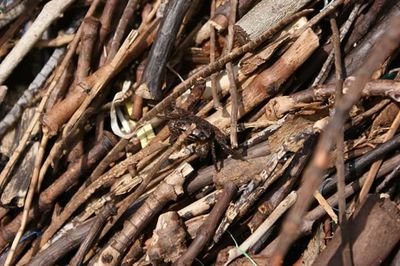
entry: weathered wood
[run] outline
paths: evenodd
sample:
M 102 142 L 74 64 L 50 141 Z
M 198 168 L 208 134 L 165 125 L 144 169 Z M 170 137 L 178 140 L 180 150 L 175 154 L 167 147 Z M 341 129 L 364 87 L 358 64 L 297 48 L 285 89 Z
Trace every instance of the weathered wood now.
M 266 30 L 267 30 L 277 23 L 280 20 L 295 13 L 307 4 L 311 2 L 311 0 L 301 0 L 297 1 L 285 0 L 263 0 L 255 6 L 244 16 L 235 24 L 239 27 L 250 37 L 248 38 L 253 39 Z
M 135 93 L 143 98 L 160 100 L 162 96 L 161 88 L 163 81 L 163 75 L 167 61 L 174 45 L 175 39 L 184 16 L 192 1 L 190 0 L 170 0 L 157 34 L 156 40 L 151 49 L 148 61 L 144 70 L 140 84 Z

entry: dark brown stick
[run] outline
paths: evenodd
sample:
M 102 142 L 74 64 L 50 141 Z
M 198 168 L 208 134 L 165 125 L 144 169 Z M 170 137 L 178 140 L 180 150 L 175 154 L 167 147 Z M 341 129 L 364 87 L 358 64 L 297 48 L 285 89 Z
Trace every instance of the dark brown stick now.
M 101 212 L 97 215 L 96 219 L 92 222 L 91 228 L 81 245 L 79 249 L 71 260 L 69 264 L 69 265 L 73 266 L 77 266 L 81 265 L 85 256 L 87 252 L 91 247 L 94 241 L 96 240 L 100 233 L 103 225 L 112 214 L 115 214 L 116 210 L 114 206 L 110 203 L 105 205 Z
M 105 42 L 111 28 L 111 24 L 116 10 L 120 1 L 116 0 L 109 0 L 108 2 L 107 0 L 100 18 L 100 22 L 101 26 L 99 31 L 99 35 L 97 49 L 98 51 L 102 52 L 103 46 Z
M 131 19 L 135 10 L 136 10 L 139 0 L 129 0 L 120 19 L 118 24 L 114 35 L 112 40 L 110 49 L 107 56 L 107 59 L 110 60 L 114 57 L 118 50 L 125 35 L 129 22 Z
M 217 84 L 217 75 L 218 74 L 214 73 L 211 76 L 211 89 L 213 100 L 213 102 L 214 108 L 219 109 L 217 108 L 222 108 L 222 105 L 219 99 Z M 214 63 L 216 59 L 216 32 L 213 24 L 211 22 L 210 25 L 210 63 Z M 215 14 L 216 4 L 216 0 L 212 0 L 211 5 L 211 10 L 210 15 L 212 18 Z
M 353 265 L 352 255 L 350 247 L 351 243 L 349 242 L 348 233 L 346 213 L 345 181 L 344 152 L 344 125 L 338 131 L 336 146 L 336 158 L 337 184 L 337 188 L 339 199 L 339 222 L 342 234 L 343 247 L 341 256 L 343 265 L 347 266 Z M 335 97 L 335 108 L 337 108 L 339 102 L 343 96 L 342 92 L 344 76 L 344 71 L 342 67 L 342 63 L 340 43 L 340 33 L 335 18 L 331 18 L 330 22 L 332 33 L 332 40 L 334 49 L 335 61 L 336 84 Z
M 217 227 L 225 212 L 225 211 L 232 199 L 235 195 L 237 190 L 237 186 L 233 183 L 229 183 L 224 187 L 224 191 L 220 195 L 220 197 L 216 204 L 213 208 L 206 220 L 201 227 L 196 235 L 196 237 L 191 244 L 186 252 L 179 259 L 175 264 L 181 266 L 188 265 L 192 265 L 194 260 L 212 238 Z
M 50 129 L 49 131 L 50 135 L 54 134 L 51 129 L 57 125 L 62 124 L 69 119 L 76 110 L 84 100 L 88 93 L 78 86 L 74 86 L 73 90 L 68 95 L 64 100 L 58 103 L 51 108 L 44 116 L 42 120 L 43 124 L 45 125 L 45 129 Z M 82 27 L 82 38 L 88 38 L 81 44 L 86 44 L 82 49 L 82 55 L 79 61 L 81 65 L 77 68 L 79 68 L 79 76 L 77 81 L 82 79 L 89 73 L 90 67 L 90 59 L 93 51 L 97 34 L 99 23 L 95 18 L 87 17 Z M 83 48 L 88 49 L 86 52 Z M 76 81 L 75 84 L 79 84 Z
M 97 33 L 100 25 L 99 21 L 93 17 L 87 17 L 83 22 L 83 27 L 81 40 L 80 51 L 77 65 L 77 69 L 75 75 L 75 79 L 72 85 L 72 89 L 73 88 L 85 78 L 89 75 L 91 69 L 92 57 L 95 50 L 96 46 Z M 79 140 L 71 149 L 67 159 L 70 163 L 74 161 L 84 154 L 84 145 L 82 140 Z M 62 108 L 60 105 L 58 108 Z
M 141 79 L 140 84 L 135 93 L 143 98 L 160 100 L 162 96 L 161 88 L 163 81 L 163 75 L 167 61 L 171 53 L 175 39 L 184 16 L 192 1 L 190 0 L 173 0 L 168 3 L 168 6 L 158 31 L 156 39 L 150 51 L 149 59 L 148 60 Z
M 72 250 L 78 247 L 80 243 L 84 240 L 91 228 L 93 224 L 94 220 L 89 220 L 80 225 L 66 233 L 59 239 L 52 244 L 33 258 L 28 265 L 31 266 L 49 266 L 53 265 L 60 259 Z

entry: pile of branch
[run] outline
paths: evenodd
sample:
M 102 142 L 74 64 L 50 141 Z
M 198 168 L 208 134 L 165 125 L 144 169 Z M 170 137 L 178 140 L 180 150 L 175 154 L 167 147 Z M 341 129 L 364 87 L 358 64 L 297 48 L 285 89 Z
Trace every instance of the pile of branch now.
M 394 0 L 318 0 L 166 0 L 83 0 L 11 0 L 0 3 L 0 265 L 292 265 L 397 265 L 400 261 L 400 188 L 398 180 L 400 172 L 400 110 L 398 104 L 400 100 L 400 3 Z

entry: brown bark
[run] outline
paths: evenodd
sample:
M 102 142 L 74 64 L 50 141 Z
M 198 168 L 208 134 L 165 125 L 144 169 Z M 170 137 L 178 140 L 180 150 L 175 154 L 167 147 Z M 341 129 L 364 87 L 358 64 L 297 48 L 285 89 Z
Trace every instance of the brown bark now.
M 345 60 L 346 71 L 348 75 L 353 75 L 359 68 L 363 66 L 364 60 L 373 50 L 373 47 L 379 45 L 383 37 L 382 36 L 386 33 L 387 29 L 392 27 L 391 22 L 400 16 L 400 3 L 396 2 L 390 6 L 388 12 L 384 14 L 384 16 L 368 33 L 357 46 L 357 49 L 353 49 L 350 53 L 346 55 Z M 331 74 L 326 81 L 326 83 L 332 83 L 334 80 L 334 76 L 335 75 Z
M 95 220 L 92 224 L 90 229 L 75 255 L 71 260 L 69 264 L 71 266 L 77 266 L 81 265 L 87 252 L 91 247 L 94 241 L 96 241 L 100 233 L 103 226 L 111 215 L 115 214 L 116 210 L 112 203 L 110 203 L 105 205 L 101 212 L 98 214 Z
M 400 34 L 400 21 L 399 17 L 395 17 L 390 22 L 390 27 L 397 30 L 385 32 L 377 45 L 372 50 L 362 66 L 356 72 L 352 81 L 348 87 L 349 92 L 339 104 L 330 123 L 326 127 L 320 139 L 312 161 L 307 168 L 304 175 L 308 177 L 303 183 L 299 190 L 299 198 L 291 210 L 285 221 L 281 232 L 282 238 L 279 243 L 279 247 L 274 257 L 274 261 L 273 265 L 280 265 L 293 241 L 297 238 L 301 219 L 305 213 L 311 202 L 313 195 L 309 191 L 315 191 L 320 184 L 322 175 L 329 162 L 329 152 L 338 131 L 344 124 L 348 116 L 348 113 L 353 105 L 357 103 L 361 95 L 362 90 L 371 77 L 375 70 L 381 66 L 384 62 L 399 46 Z
M 76 182 L 82 174 L 93 167 L 109 150 L 115 142 L 115 139 L 113 135 L 109 135 L 108 137 L 104 137 L 102 141 L 96 145 L 89 151 L 88 155 L 83 157 L 79 160 L 71 164 L 69 168 L 50 186 L 46 190 L 42 192 L 39 198 L 39 204 L 38 208 L 33 208 L 29 213 L 28 220 L 31 221 L 41 213 L 49 211 L 56 199 L 67 189 Z M 22 216 L 21 212 L 13 221 L 9 223 L 0 230 L 0 247 L 4 247 L 8 242 L 12 240 L 20 225 Z
M 176 212 L 168 212 L 161 215 L 158 219 L 156 227 L 153 232 L 152 243 L 151 243 L 147 253 L 150 259 L 153 264 L 166 263 L 173 263 L 183 254 L 184 254 L 187 248 L 186 245 L 186 240 L 187 234 L 182 222 L 179 216 Z
M 284 116 L 286 113 L 295 111 L 303 107 L 308 103 L 322 101 L 327 101 L 331 96 L 335 94 L 335 84 L 331 83 L 331 84 L 318 85 L 305 90 L 300 91 L 291 95 L 285 96 L 279 96 L 270 100 L 265 107 L 265 114 L 267 119 L 272 120 L 276 120 Z M 400 81 L 384 80 L 377 80 L 373 81 L 369 81 L 362 91 L 362 97 L 371 97 L 375 96 L 382 97 L 388 97 L 396 101 L 400 100 Z M 344 91 L 345 95 L 348 91 Z
M 96 44 L 97 34 L 100 24 L 98 20 L 92 17 L 89 17 L 84 20 L 83 25 L 81 42 L 79 55 L 75 77 L 74 82 L 72 86 L 79 83 L 85 78 L 89 75 L 93 58 L 92 57 L 94 52 L 96 48 Z M 70 163 L 74 161 L 84 154 L 84 144 L 82 140 L 79 140 L 71 149 L 68 155 L 67 159 Z M 69 94 L 65 97 L 69 98 Z M 63 107 L 58 106 L 62 109 Z M 74 93 L 73 91 L 69 93 Z
M 295 71 L 313 52 L 317 48 L 319 44 L 318 38 L 312 30 L 308 29 L 298 39 L 273 65 L 256 76 L 256 77 L 243 91 L 241 97 L 241 107 L 239 110 L 239 118 L 246 114 L 264 100 L 277 94 L 282 85 Z M 229 124 L 229 118 L 224 118 L 221 111 L 219 111 L 210 116 L 208 120 L 218 127 L 223 128 Z M 229 112 L 231 108 L 229 104 L 226 108 Z
M 113 18 L 113 17 L 118 6 L 118 2 L 122 2 L 121 1 L 115 0 L 108 0 L 110 1 L 106 1 L 102 14 L 100 18 L 101 28 L 100 26 L 97 48 L 98 51 L 102 52 L 103 48 L 103 46 L 110 31 Z
M 161 88 L 163 81 L 163 76 L 168 59 L 171 53 L 178 30 L 184 16 L 192 1 L 190 0 L 170 0 L 159 29 L 154 43 L 151 48 L 149 57 L 141 79 L 140 84 L 135 93 L 143 98 L 147 99 L 160 100 L 162 96 L 162 92 Z
M 354 263 L 354 265 L 379 265 L 387 256 L 400 239 L 400 212 L 395 203 L 387 199 L 381 200 L 376 196 L 369 196 L 367 200 L 353 219 L 349 220 L 348 229 Z M 332 240 L 317 258 L 313 265 L 342 265 L 341 251 L 343 247 L 342 235 L 339 228 L 335 233 Z
M 74 249 L 78 247 L 80 243 L 84 240 L 91 227 L 93 223 L 93 220 L 89 220 L 66 233 L 63 236 L 33 258 L 27 265 L 32 266 L 49 266 L 53 265 L 64 256 Z
M 111 42 L 111 46 L 107 57 L 109 61 L 110 60 L 114 57 L 118 50 L 121 44 L 122 40 L 125 35 L 129 22 L 132 18 L 133 14 L 137 7 L 139 0 L 129 0 L 125 7 L 124 11 L 120 19 Z
M 154 192 L 150 195 L 139 209 L 130 217 L 126 221 L 122 230 L 112 238 L 100 255 L 98 262 L 104 265 L 117 265 L 121 260 L 123 255 L 130 244 L 136 239 L 139 234 L 148 224 L 161 210 L 168 202 L 176 200 L 183 192 L 182 186 L 185 179 L 185 174 L 181 172 L 183 169 L 181 166 L 181 169 L 177 169 L 162 182 L 158 186 Z
M 54 134 L 54 129 L 68 120 L 84 100 L 87 94 L 84 89 L 78 86 L 74 86 L 74 89 L 67 96 L 64 100 L 54 105 L 45 115 L 42 120 L 46 128 L 48 128 L 51 135 Z M 81 52 L 78 63 L 78 67 L 76 80 L 75 84 L 79 84 L 90 71 L 91 56 L 94 49 L 99 23 L 96 19 L 89 17 L 86 18 L 82 29 Z

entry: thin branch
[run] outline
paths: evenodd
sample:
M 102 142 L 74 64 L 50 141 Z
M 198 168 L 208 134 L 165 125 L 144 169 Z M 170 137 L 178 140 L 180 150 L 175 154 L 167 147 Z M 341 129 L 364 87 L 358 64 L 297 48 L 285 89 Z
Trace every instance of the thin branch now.
M 232 182 L 225 184 L 223 191 L 220 195 L 219 199 L 213 208 L 206 220 L 198 231 L 195 238 L 185 253 L 177 260 L 176 265 L 192 265 L 194 260 L 212 238 L 213 235 L 228 206 L 232 199 L 235 195 L 237 190 L 237 186 Z
M 73 0 L 52 0 L 46 4 L 43 8 L 41 12 L 36 19 L 29 29 L 1 63 L 0 66 L 0 84 L 3 84 L 15 68 L 22 60 L 25 56 L 39 39 L 42 35 L 42 34 L 50 25 L 52 23 L 61 16 L 64 11 L 75 1 Z
M 340 226 L 342 230 L 342 240 L 344 241 L 343 245 L 344 245 L 342 256 L 343 261 L 343 265 L 353 265 L 351 250 L 351 244 L 348 236 L 349 234 L 347 225 L 346 212 L 345 182 L 344 152 L 344 124 L 338 131 L 337 139 L 336 144 L 336 160 L 337 182 L 337 188 L 339 199 L 339 220 Z M 335 108 L 338 108 L 339 102 L 343 96 L 342 90 L 343 86 L 344 74 L 344 70 L 342 67 L 342 63 L 340 43 L 340 35 L 337 24 L 335 18 L 331 18 L 330 22 L 332 33 L 332 40 L 334 49 L 335 61 L 336 84 L 335 103 Z
M 363 65 L 349 81 L 348 88 L 349 93 L 339 103 L 332 120 L 328 125 L 322 134 L 315 153 L 311 163 L 307 168 L 303 176 L 307 176 L 299 190 L 299 199 L 289 214 L 284 223 L 279 244 L 273 259 L 273 265 L 281 265 L 285 255 L 293 241 L 298 238 L 298 230 L 302 219 L 312 199 L 312 191 L 316 190 L 320 183 L 321 177 L 329 161 L 329 152 L 335 138 L 338 134 L 338 130 L 342 127 L 352 106 L 359 100 L 362 90 L 373 73 L 394 51 L 400 43 L 400 18 L 394 18 L 391 22 L 391 31 L 386 31 L 381 38 L 379 44 L 376 45 Z
M 211 89 L 213 100 L 213 104 L 214 108 L 218 109 L 222 109 L 222 105 L 219 99 L 217 84 L 217 75 L 218 74 L 214 73 L 211 76 Z M 214 63 L 216 59 L 216 32 L 213 24 L 211 22 L 210 25 L 210 63 Z M 212 0 L 211 4 L 211 8 L 210 17 L 214 17 L 215 13 L 216 5 L 216 0 Z
M 229 79 L 230 86 L 229 87 L 231 98 L 231 111 L 230 116 L 231 120 L 230 135 L 231 144 L 232 148 L 238 148 L 237 129 L 237 125 L 239 106 L 238 108 L 239 102 L 238 90 L 236 80 L 233 69 L 232 63 L 228 62 L 226 65 L 226 69 Z M 234 41 L 235 36 L 234 27 L 236 20 L 236 16 L 237 10 L 238 0 L 230 0 L 230 8 L 229 21 L 227 43 L 227 52 L 229 52 L 233 49 Z
M 38 122 L 41 115 L 51 94 L 56 87 L 58 82 L 62 76 L 69 64 L 71 59 L 74 55 L 79 42 L 82 30 L 82 27 L 80 27 L 75 35 L 74 40 L 71 42 L 67 52 L 61 63 L 57 69 L 51 82 L 37 109 L 35 114 L 32 120 L 20 141 L 12 156 L 5 166 L 0 174 L 0 186 L 3 186 L 5 181 L 24 149 L 27 142 L 30 137 L 31 133 Z M 91 16 L 94 12 L 100 0 L 96 0 L 92 2 L 92 3 L 86 15 L 87 16 Z
M 10 266 L 14 258 L 14 254 L 18 244 L 24 232 L 28 222 L 29 211 L 30 211 L 33 198 L 37 188 L 39 172 L 41 163 L 45 152 L 45 148 L 49 137 L 45 134 L 42 139 L 39 148 L 38 152 L 35 159 L 35 164 L 27 195 L 25 201 L 23 211 L 22 219 L 20 227 L 13 241 L 4 266 Z

